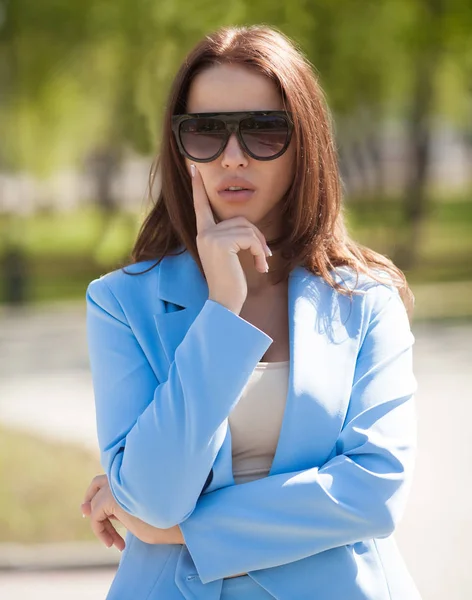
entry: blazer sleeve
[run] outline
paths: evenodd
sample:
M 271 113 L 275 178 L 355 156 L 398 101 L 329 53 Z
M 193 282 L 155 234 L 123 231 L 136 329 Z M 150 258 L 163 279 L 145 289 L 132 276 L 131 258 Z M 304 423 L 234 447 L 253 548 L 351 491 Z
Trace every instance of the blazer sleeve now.
M 412 347 L 414 340 L 404 306 L 396 290 L 388 286 L 379 286 L 368 291 L 364 300 L 364 313 L 368 326 L 358 353 L 349 406 L 342 429 L 336 442 L 336 455 L 322 466 L 294 472 L 278 474 L 246 483 L 226 487 L 202 495 L 194 511 L 180 526 L 187 546 L 203 584 L 230 575 L 279 566 L 340 546 L 391 534 L 403 512 L 413 468 L 416 445 L 416 416 L 414 397 L 417 385 L 412 369 Z
M 273 340 L 266 334 L 219 303 L 208 299 L 188 330 L 176 351 L 165 382 L 159 382 L 105 277 L 90 283 L 86 292 L 88 349 L 95 399 L 98 438 L 102 465 L 108 477 L 112 493 L 119 505 L 127 512 L 156 527 L 169 528 L 179 523 L 192 512 L 225 437 L 228 415 L 236 403 L 252 371 Z

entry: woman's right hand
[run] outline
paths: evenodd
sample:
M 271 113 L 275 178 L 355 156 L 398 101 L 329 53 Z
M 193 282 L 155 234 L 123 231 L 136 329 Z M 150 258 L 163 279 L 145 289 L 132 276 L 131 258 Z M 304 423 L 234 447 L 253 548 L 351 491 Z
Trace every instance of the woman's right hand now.
M 266 240 L 261 231 L 245 217 L 241 216 L 227 219 L 216 224 L 202 178 L 197 168 L 193 164 L 190 169 L 195 173 L 192 177 L 192 186 L 197 229 L 197 247 L 209 289 L 209 299 L 216 301 L 235 313 L 239 314 L 246 299 L 248 290 L 246 278 L 238 256 L 239 251 L 249 249 L 254 256 L 255 268 L 262 273 L 267 272 L 268 268 L 266 257 L 270 255 Z

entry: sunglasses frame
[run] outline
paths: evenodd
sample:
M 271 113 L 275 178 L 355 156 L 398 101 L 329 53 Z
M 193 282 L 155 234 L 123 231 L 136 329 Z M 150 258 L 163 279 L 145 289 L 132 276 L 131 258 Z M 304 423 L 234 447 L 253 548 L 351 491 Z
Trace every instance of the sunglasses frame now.
M 204 163 L 216 160 L 222 153 L 226 147 L 229 139 L 232 133 L 236 133 L 238 140 L 243 151 L 256 160 L 265 161 L 273 160 L 281 156 L 287 149 L 290 143 L 293 130 L 292 112 L 288 111 L 254 111 L 244 112 L 240 111 L 223 113 L 224 112 L 192 113 L 172 115 L 172 128 L 180 153 L 192 161 Z M 275 155 L 268 157 L 259 157 L 253 154 L 247 147 L 242 136 L 240 129 L 240 123 L 245 119 L 255 116 L 277 116 L 285 118 L 288 126 L 287 139 L 283 148 Z M 187 153 L 180 138 L 180 124 L 186 120 L 195 118 L 217 118 L 224 122 L 226 127 L 226 138 L 220 149 L 216 154 L 209 158 L 203 159 L 193 157 Z

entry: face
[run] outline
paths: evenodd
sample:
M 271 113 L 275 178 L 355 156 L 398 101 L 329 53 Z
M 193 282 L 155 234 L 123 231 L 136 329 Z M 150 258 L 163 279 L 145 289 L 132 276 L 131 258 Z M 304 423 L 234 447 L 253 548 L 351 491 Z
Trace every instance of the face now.
M 238 216 L 244 216 L 263 231 L 267 235 L 276 235 L 279 230 L 278 205 L 293 180 L 294 173 L 295 141 L 293 135 L 286 152 L 274 160 L 261 161 L 251 157 L 243 151 L 234 132 L 230 137 L 226 147 L 219 157 L 208 163 L 194 163 L 202 176 L 209 200 L 217 220 L 222 220 Z M 243 66 L 237 65 L 218 65 L 213 66 L 198 74 L 191 84 L 187 103 L 186 112 L 193 113 L 274 110 L 284 110 L 281 98 L 275 84 L 267 78 Z M 219 194 L 218 190 L 227 178 L 241 177 L 248 181 L 255 190 L 248 201 L 241 202 L 230 202 Z M 192 161 L 185 158 L 186 165 L 189 173 Z

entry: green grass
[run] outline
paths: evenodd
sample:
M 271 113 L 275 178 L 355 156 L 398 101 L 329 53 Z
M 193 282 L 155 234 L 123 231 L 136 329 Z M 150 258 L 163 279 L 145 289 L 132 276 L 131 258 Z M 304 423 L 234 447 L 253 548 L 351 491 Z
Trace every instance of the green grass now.
M 0 542 L 24 543 L 76 541 L 95 540 L 88 519 L 82 519 L 80 507 L 85 492 L 92 478 L 103 471 L 97 458 L 79 448 L 63 444 L 46 441 L 29 434 L 0 427 Z
M 0 257 L 6 246 L 6 241 L 10 238 L 20 245 L 26 252 L 30 277 L 29 286 L 29 297 L 36 302 L 55 300 L 83 299 L 87 285 L 92 279 L 119 266 L 129 254 L 138 230 L 140 216 L 120 214 L 113 218 L 103 217 L 95 208 L 91 207 L 72 213 L 44 213 L 14 220 L 0 215 Z M 404 273 L 411 285 L 416 285 L 443 282 L 472 281 L 472 202 L 460 197 L 437 201 L 432 205 L 421 234 L 418 265 Z M 357 200 L 351 199 L 346 202 L 346 215 L 349 232 L 359 242 L 392 258 L 403 229 L 401 224 L 399 203 L 391 199 Z M 4 296 L 0 276 L 0 301 Z
M 100 275 L 120 266 L 129 254 L 139 226 L 137 216 L 121 213 L 111 218 L 102 216 L 96 209 L 88 208 L 72 213 L 43 213 L 25 218 L 8 219 L 0 215 L 0 256 L 5 253 L 8 238 L 21 248 L 25 254 L 28 283 L 28 297 L 35 302 L 45 302 L 53 300 L 64 300 L 83 299 L 88 282 Z M 4 286 L 4 276 L 0 280 L 0 299 L 5 297 Z
M 124 249 L 134 238 L 138 224 L 138 217 L 125 213 L 119 213 L 111 216 L 100 213 L 95 207 L 89 206 L 77 211 L 64 213 L 45 211 L 26 217 L 18 217 L 14 218 L 0 215 L 0 231 L 4 231 L 4 235 L 0 236 L 0 250 L 10 236 L 16 240 L 29 255 L 37 257 L 55 255 L 64 259 L 79 256 L 90 256 L 99 262 L 106 263 L 121 256 Z
M 433 204 L 420 233 L 419 256 L 417 265 L 405 273 L 409 282 L 413 284 L 440 282 L 472 281 L 472 202 L 457 200 Z M 396 245 L 403 231 L 400 209 L 398 202 L 386 200 L 348 203 L 346 213 L 349 230 L 353 238 L 381 253 L 393 258 Z
M 468 321 L 472 320 L 472 281 L 459 281 L 459 282 L 420 284 L 421 285 L 412 284 L 411 288 L 415 296 L 415 300 L 414 321 L 428 321 L 432 320 L 439 321 Z

